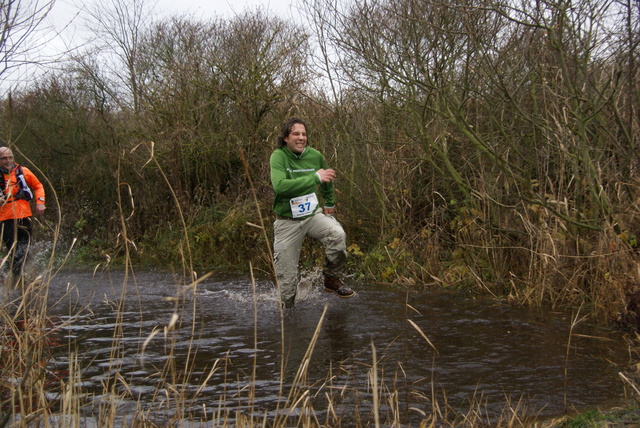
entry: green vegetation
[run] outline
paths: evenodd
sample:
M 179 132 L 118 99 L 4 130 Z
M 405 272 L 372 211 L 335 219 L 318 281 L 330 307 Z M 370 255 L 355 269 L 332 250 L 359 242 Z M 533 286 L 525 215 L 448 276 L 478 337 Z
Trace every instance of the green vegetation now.
M 561 421 L 551 423 L 547 428 L 620 428 L 640 425 L 640 409 L 636 406 L 623 408 L 616 408 L 606 411 L 593 410 L 587 411 L 576 416 L 565 418 Z
M 306 117 L 311 125 L 310 143 L 325 153 L 331 166 L 338 170 L 339 215 L 349 234 L 352 272 L 363 279 L 411 285 L 435 284 L 506 296 L 518 302 L 562 306 L 587 303 L 595 317 L 611 322 L 626 310 L 627 296 L 637 290 L 638 164 L 637 7 L 612 1 L 522 3 L 517 6 L 489 0 L 469 4 L 394 0 L 355 3 L 343 9 L 321 0 L 305 6 L 312 24 L 306 27 L 251 10 L 228 20 L 200 21 L 182 16 L 158 21 L 110 8 L 92 15 L 96 31 L 105 31 L 116 22 L 129 23 L 103 40 L 110 55 L 98 49 L 65 59 L 64 68 L 12 92 L 0 106 L 3 133 L 23 163 L 37 167 L 61 202 L 48 217 L 59 216 L 62 247 L 77 239 L 75 254 L 82 261 L 122 262 L 125 253 L 136 263 L 167 266 L 188 252 L 196 268 L 271 271 L 265 243 L 270 240 L 271 202 L 268 161 L 281 120 L 294 114 Z M 266 219 L 264 232 L 252 226 Z
M 80 263 L 168 266 L 189 276 L 195 270 L 225 269 L 270 272 L 271 202 L 268 161 L 280 122 L 292 115 L 304 116 L 311 126 L 310 144 L 322 151 L 338 173 L 338 215 L 348 232 L 351 270 L 361 278 L 416 287 L 435 285 L 493 294 L 525 305 L 582 306 L 601 321 L 638 321 L 627 313 L 629 298 L 640 285 L 637 238 L 640 228 L 638 45 L 640 34 L 637 2 L 602 0 L 504 2 L 492 0 L 465 1 L 359 0 L 342 5 L 328 0 L 305 2 L 307 26 L 251 10 L 227 20 L 201 21 L 189 16 L 152 20 L 142 0 L 133 0 L 134 7 L 117 8 L 118 1 L 89 13 L 100 45 L 85 45 L 41 78 L 14 89 L 0 100 L 1 137 L 11 146 L 19 162 L 33 168 L 47 186 L 49 211 L 38 238 L 55 242 L 52 264 L 68 252 Z M 14 313 L 3 308 L 3 323 L 16 339 L 17 358 L 3 362 L 1 379 L 24 378 L 11 396 L 38 418 L 47 415 L 45 377 L 37 362 L 47 359 L 47 310 L 38 298 L 46 295 L 46 277 L 23 289 L 33 300 Z M 59 412 L 76 418 L 83 403 L 73 381 L 80 371 L 71 366 L 71 381 L 63 385 Z M 487 422 L 472 417 L 448 417 L 446 409 L 434 409 L 423 425 L 477 426 Z M 113 401 L 100 408 L 100 423 L 113 425 Z M 503 426 L 522 426 L 518 405 L 514 413 L 505 416 Z M 134 416 L 137 426 L 152 426 L 142 411 Z M 116 378 L 104 383 L 114 401 Z M 188 398 L 175 391 L 176 409 Z M 301 388 L 290 397 L 295 402 L 305 394 Z M 587 424 L 598 415 L 586 414 L 583 419 Z

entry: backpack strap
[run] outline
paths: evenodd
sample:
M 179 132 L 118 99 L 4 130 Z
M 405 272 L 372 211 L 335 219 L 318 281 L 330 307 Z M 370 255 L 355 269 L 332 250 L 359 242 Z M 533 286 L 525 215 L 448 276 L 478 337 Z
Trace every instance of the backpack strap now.
M 33 197 L 33 193 L 29 187 L 25 179 L 22 169 L 20 165 L 18 165 L 15 171 L 17 180 L 20 188 L 16 195 L 13 196 L 17 199 L 23 199 L 29 202 Z
M 33 192 L 29 187 L 24 176 L 21 165 L 17 165 L 15 169 L 14 169 L 19 190 L 11 197 L 14 198 L 8 202 L 10 202 L 13 200 L 21 199 L 29 201 L 33 198 Z M 0 192 L 4 198 L 4 192 L 6 189 L 7 184 L 4 173 L 0 173 Z

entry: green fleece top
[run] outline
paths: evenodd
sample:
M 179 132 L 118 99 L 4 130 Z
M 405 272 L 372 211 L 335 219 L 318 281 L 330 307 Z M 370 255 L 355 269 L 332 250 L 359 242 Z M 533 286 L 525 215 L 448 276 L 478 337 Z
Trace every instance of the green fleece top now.
M 300 155 L 293 153 L 288 147 L 284 146 L 275 150 L 270 157 L 270 168 L 271 180 L 275 193 L 273 208 L 276 214 L 285 217 L 293 217 L 290 203 L 290 199 L 316 192 L 319 185 L 321 195 L 324 200 L 324 206 L 331 209 L 334 205 L 334 188 L 333 183 L 322 183 L 315 171 L 328 168 L 325 158 L 320 152 L 308 146 Z M 314 215 L 315 211 L 306 216 Z

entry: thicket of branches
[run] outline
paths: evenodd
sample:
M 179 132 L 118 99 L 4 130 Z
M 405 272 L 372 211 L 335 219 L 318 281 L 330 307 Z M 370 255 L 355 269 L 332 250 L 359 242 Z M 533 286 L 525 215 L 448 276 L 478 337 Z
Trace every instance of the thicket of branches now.
M 78 237 L 85 248 L 115 256 L 127 245 L 142 262 L 167 264 L 189 251 L 197 265 L 245 268 L 250 262 L 269 271 L 262 232 L 246 223 L 260 223 L 259 209 L 270 227 L 271 194 L 267 163 L 280 122 L 293 114 L 305 117 L 311 125 L 310 141 L 338 171 L 339 215 L 348 232 L 354 272 L 379 280 L 409 284 L 438 283 L 509 295 L 520 301 L 566 303 L 587 301 L 599 314 L 618 314 L 638 284 L 636 238 L 639 228 L 638 134 L 640 95 L 637 69 L 640 3 L 636 0 L 513 1 L 357 0 L 343 4 L 328 0 L 305 1 L 306 24 L 253 10 L 230 19 L 205 21 L 186 16 L 154 21 L 142 0 L 125 9 L 119 0 L 112 0 L 91 14 L 92 27 L 104 45 L 94 43 L 55 72 L 4 99 L 1 111 L 3 136 L 18 148 L 20 162 L 39 166 L 60 198 L 64 237 Z M 125 226 L 118 218 L 119 207 L 130 213 Z

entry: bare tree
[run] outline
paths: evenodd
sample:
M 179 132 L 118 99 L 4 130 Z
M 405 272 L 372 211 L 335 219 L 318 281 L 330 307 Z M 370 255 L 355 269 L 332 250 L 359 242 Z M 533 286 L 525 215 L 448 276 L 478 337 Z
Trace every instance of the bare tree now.
M 109 0 L 96 3 L 86 10 L 90 18 L 88 23 L 90 30 L 94 32 L 98 51 L 102 52 L 106 57 L 105 67 L 110 75 L 125 86 L 134 111 L 138 112 L 140 107 L 139 102 L 139 77 L 136 68 L 140 45 L 140 39 L 150 22 L 152 9 L 146 0 Z
M 37 32 L 43 28 L 43 22 L 53 7 L 55 0 L 37 0 L 33 1 L 13 0 L 0 0 L 0 46 L 0 84 L 4 83 L 7 74 L 12 70 L 31 62 L 30 54 L 42 48 L 50 39 L 46 37 L 42 38 L 35 37 Z
M 279 103 L 289 102 L 297 96 L 310 76 L 307 61 L 309 54 L 308 37 L 301 28 L 280 19 L 268 17 L 260 11 L 243 13 L 224 23 L 217 33 L 206 59 L 206 65 L 221 81 L 226 95 L 233 104 L 237 114 L 243 120 L 237 124 L 245 129 L 238 137 L 243 139 L 247 129 L 255 139 L 254 144 L 259 142 L 258 131 L 267 114 L 273 111 Z

